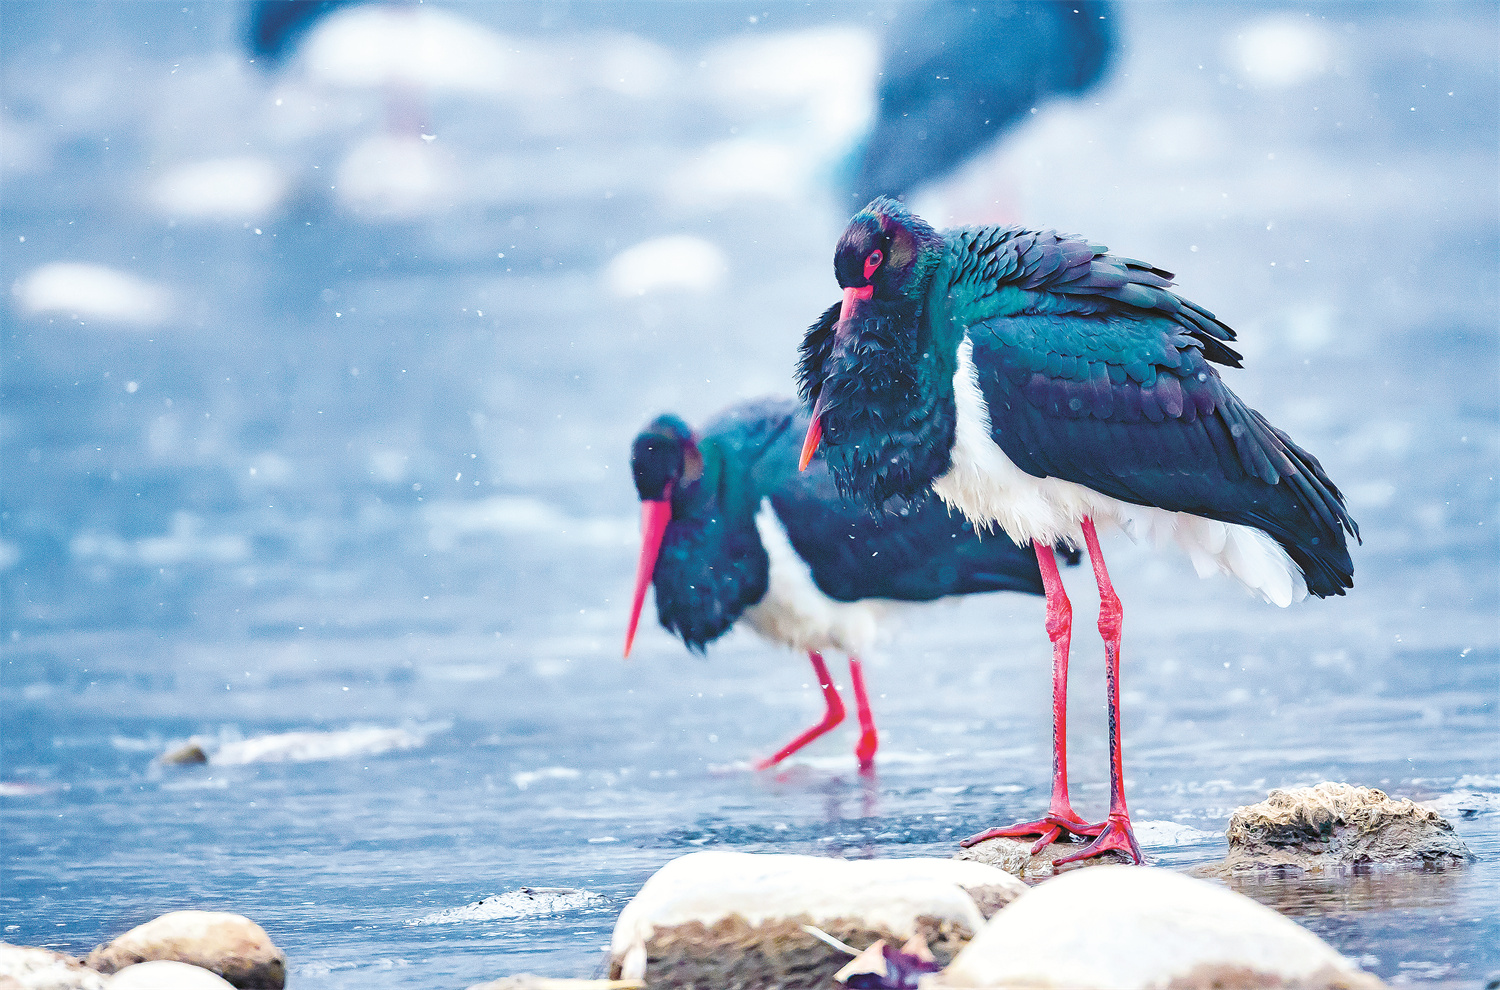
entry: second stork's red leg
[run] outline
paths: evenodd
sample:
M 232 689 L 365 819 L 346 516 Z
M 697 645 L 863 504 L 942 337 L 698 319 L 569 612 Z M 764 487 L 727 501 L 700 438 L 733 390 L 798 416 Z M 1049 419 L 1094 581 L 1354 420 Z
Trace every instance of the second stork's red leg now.
M 1097 838 L 1081 852 L 1054 861 L 1059 864 L 1085 859 L 1114 849 L 1141 863 L 1143 857 L 1133 833 L 1124 793 L 1121 737 L 1119 714 L 1119 665 L 1123 610 L 1108 575 L 1092 519 L 1084 518 L 1083 523 L 1084 536 L 1100 593 L 1101 605 L 1098 627 L 1104 642 L 1106 665 L 1108 717 L 1111 752 L 1111 796 L 1109 814 Z
M 822 720 L 800 734 L 771 757 L 758 761 L 755 765 L 756 770 L 763 770 L 775 765 L 840 724 L 846 715 L 844 705 L 830 677 L 823 657 L 817 651 L 809 651 L 808 655 L 816 674 L 826 702 L 826 711 Z
M 873 766 L 874 758 L 878 745 L 878 737 L 864 679 L 861 661 L 851 654 L 849 661 L 852 688 L 856 703 L 856 711 L 861 730 L 861 735 L 855 751 L 861 769 L 866 770 Z
M 1051 796 L 1048 813 L 1042 820 L 986 830 L 960 842 L 964 848 L 995 837 L 1041 836 L 1031 849 L 1033 855 L 1066 833 L 1087 836 L 1097 835 L 1104 826 L 1085 823 L 1071 808 L 1068 789 L 1066 746 L 1067 683 L 1072 611 L 1059 574 L 1052 546 L 1038 541 L 1033 541 L 1045 591 L 1047 615 L 1046 628 L 1053 647 L 1053 697 L 1054 753 Z

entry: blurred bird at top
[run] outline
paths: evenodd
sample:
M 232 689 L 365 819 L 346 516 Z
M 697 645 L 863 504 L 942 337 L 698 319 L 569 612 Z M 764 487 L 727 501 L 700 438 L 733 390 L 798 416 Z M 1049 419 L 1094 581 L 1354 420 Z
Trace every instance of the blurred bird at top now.
M 258 0 L 251 9 L 248 31 L 251 50 L 258 57 L 274 64 L 282 61 L 297 45 L 310 28 L 324 15 L 348 4 L 352 0 Z
M 858 207 L 881 195 L 896 197 L 943 177 L 1052 97 L 1080 94 L 1100 80 L 1108 67 L 1116 36 L 1111 5 L 1103 0 L 989 0 L 977 3 L 939 0 L 902 5 L 883 38 L 876 116 L 870 135 L 853 155 L 846 192 L 849 204 Z
M 880 194 L 897 197 L 941 179 L 1053 97 L 1081 94 L 1104 77 L 1115 44 L 1114 9 L 1108 0 L 987 0 L 977 3 L 952 0 L 896 4 L 896 14 L 882 34 L 874 118 L 866 136 L 839 167 L 839 184 L 850 208 L 861 206 Z M 360 4 L 360 0 L 259 0 L 251 9 L 248 26 L 250 47 L 262 61 L 273 66 L 287 58 L 325 15 Z M 578 26 L 611 23 L 651 34 L 667 29 L 659 14 L 601 2 L 571 12 Z M 730 19 L 723 5 L 703 4 L 696 32 L 733 29 L 742 19 Z M 409 4 L 387 3 L 398 10 Z

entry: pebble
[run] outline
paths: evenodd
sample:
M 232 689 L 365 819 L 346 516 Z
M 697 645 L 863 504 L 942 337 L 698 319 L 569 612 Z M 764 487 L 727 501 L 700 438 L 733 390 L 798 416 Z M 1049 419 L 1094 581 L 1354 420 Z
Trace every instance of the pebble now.
M 286 957 L 259 925 L 239 915 L 219 912 L 179 911 L 164 915 L 128 931 L 107 945 L 96 948 L 87 958 L 86 964 L 104 973 L 113 973 L 142 962 L 166 960 L 190 964 L 215 973 L 242 990 L 283 990 L 286 977 Z

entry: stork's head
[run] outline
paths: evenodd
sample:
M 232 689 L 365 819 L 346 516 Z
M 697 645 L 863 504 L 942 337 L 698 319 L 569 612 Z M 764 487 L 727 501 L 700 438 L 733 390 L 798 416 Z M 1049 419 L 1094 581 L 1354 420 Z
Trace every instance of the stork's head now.
M 832 310 L 808 331 L 803 343 L 799 376 L 803 398 L 812 405 L 812 417 L 802 451 L 804 467 L 822 443 L 839 489 L 878 508 L 891 496 L 913 498 L 926 488 L 933 471 L 943 470 L 952 436 L 951 424 L 933 414 L 921 367 L 927 342 L 921 338 L 922 302 L 945 248 L 942 237 L 898 202 L 879 197 L 852 219 L 837 245 L 834 271 L 845 295 L 835 318 Z
M 650 583 L 668 524 L 672 518 L 674 496 L 681 496 L 702 477 L 704 470 L 703 457 L 694 435 L 684 422 L 675 416 L 663 415 L 654 420 L 636 436 L 632 446 L 631 468 L 642 507 L 641 521 L 642 543 L 624 652 L 628 658 L 635 637 L 647 587 Z

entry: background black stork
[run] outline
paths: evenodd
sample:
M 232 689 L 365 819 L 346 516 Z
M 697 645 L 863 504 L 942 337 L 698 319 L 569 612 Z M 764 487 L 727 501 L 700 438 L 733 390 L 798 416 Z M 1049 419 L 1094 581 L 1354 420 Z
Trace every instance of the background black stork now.
M 847 653 L 861 736 L 855 751 L 863 767 L 871 765 L 878 744 L 860 659 L 876 640 L 880 624 L 895 603 L 932 601 L 946 596 L 995 591 L 1044 592 L 1036 557 L 997 535 L 981 540 L 972 524 L 922 492 L 878 515 L 843 500 L 821 459 L 799 473 L 798 445 L 807 428 L 807 414 L 792 400 L 772 400 L 731 407 L 698 435 L 676 416 L 664 415 L 651 422 L 634 440 L 631 465 L 642 506 L 643 540 L 625 648 L 629 656 L 648 584 L 654 584 L 659 621 L 697 653 L 743 618 L 765 638 L 808 653 L 827 703 L 824 718 L 756 767 L 770 767 L 842 722 L 846 711 L 821 654 L 830 649 Z
M 979 3 L 943 2 L 903 3 L 883 35 L 875 121 L 853 158 L 849 207 L 857 207 L 878 195 L 899 196 L 927 182 L 938 180 L 1054 98 L 1077 95 L 1090 89 L 1107 73 L 1116 36 L 1113 5 L 1103 0 L 1045 3 L 1022 0 L 989 0 Z
M 1054 648 L 1054 765 L 1052 798 L 1046 818 L 973 836 L 1038 835 L 1037 849 L 1067 833 L 1098 837 L 1071 861 L 1114 849 L 1140 861 L 1125 801 L 1118 718 L 1118 668 L 1122 613 L 1100 551 L 1095 522 L 1186 550 L 1200 575 L 1227 572 L 1278 606 L 1306 596 L 1342 595 L 1353 583 L 1346 534 L 1359 535 L 1340 492 L 1313 457 L 1228 390 L 1213 364 L 1240 367 L 1233 331 L 1205 310 L 1170 291 L 1171 273 L 1121 257 L 1073 236 L 1006 226 L 938 232 L 894 201 L 880 197 L 853 218 L 837 246 L 834 269 L 845 298 L 805 335 L 800 371 L 803 396 L 814 408 L 802 456 L 805 464 L 821 440 L 838 488 L 875 507 L 932 490 L 979 524 L 999 524 L 1017 542 L 1037 547 L 1047 594 L 1048 632 Z M 1110 811 L 1105 823 L 1087 824 L 1074 813 L 1068 799 L 1065 750 L 1066 675 L 1072 610 L 1051 562 L 1055 542 L 1087 546 L 1102 599 L 1099 626 L 1105 645 L 1112 760 Z

